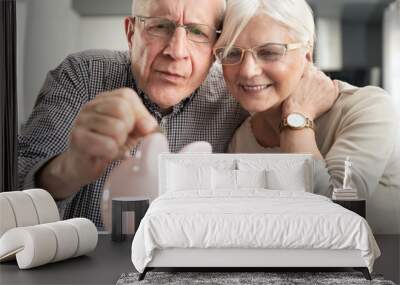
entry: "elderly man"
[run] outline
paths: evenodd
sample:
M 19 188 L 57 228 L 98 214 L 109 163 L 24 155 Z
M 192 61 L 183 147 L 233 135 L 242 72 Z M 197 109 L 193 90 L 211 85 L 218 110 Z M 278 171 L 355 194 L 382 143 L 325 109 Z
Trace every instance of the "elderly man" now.
M 211 143 L 215 152 L 224 152 L 235 130 L 248 115 L 227 93 L 220 70 L 214 67 L 210 70 L 213 60 L 212 49 L 222 22 L 226 0 L 136 0 L 133 5 L 133 16 L 125 18 L 125 30 L 130 53 L 107 51 L 88 51 L 71 55 L 49 74 L 39 95 L 34 109 L 19 138 L 19 175 L 21 188 L 38 187 L 46 189 L 65 206 L 64 219 L 78 216 L 90 218 L 97 226 L 101 227 L 100 204 L 101 192 L 106 176 L 124 155 L 134 155 L 136 139 L 154 131 L 160 125 L 166 132 L 172 152 L 178 151 L 185 144 L 198 140 L 204 140 Z

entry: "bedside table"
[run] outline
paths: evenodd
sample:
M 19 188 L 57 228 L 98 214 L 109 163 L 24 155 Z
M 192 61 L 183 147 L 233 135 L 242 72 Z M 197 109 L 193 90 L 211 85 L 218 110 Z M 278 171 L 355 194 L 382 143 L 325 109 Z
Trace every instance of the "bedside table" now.
M 112 198 L 112 240 L 119 242 L 125 240 L 125 234 L 123 234 L 123 223 L 128 221 L 123 221 L 123 212 L 135 212 L 135 217 L 134 226 L 136 231 L 149 206 L 149 197 L 120 197 L 118 198 Z
M 344 200 L 334 200 L 332 199 L 333 202 L 340 205 L 345 208 L 354 212 L 361 216 L 361 217 L 366 218 L 366 200 L 364 199 Z

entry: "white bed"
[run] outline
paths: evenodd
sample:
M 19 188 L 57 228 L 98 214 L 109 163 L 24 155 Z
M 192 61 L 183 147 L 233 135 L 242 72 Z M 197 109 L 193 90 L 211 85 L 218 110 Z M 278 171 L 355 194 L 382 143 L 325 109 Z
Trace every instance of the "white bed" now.
M 162 154 L 159 161 L 159 185 L 160 195 L 151 205 L 137 231 L 132 244 L 132 261 L 137 270 L 144 273 L 150 268 L 159 267 L 306 267 L 344 267 L 369 268 L 363 271 L 367 278 L 372 270 L 374 260 L 381 254 L 367 222 L 360 216 L 334 203 L 325 197 L 312 194 L 313 176 L 313 164 L 310 155 L 252 154 L 215 154 L 211 155 L 189 154 Z

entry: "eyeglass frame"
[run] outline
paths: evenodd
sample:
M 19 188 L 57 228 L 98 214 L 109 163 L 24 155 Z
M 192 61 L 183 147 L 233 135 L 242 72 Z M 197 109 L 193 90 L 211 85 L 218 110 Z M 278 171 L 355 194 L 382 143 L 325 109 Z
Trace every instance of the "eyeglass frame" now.
M 268 42 L 251 48 L 244 48 L 232 45 L 228 50 L 228 51 L 232 48 L 237 48 L 241 50 L 241 56 L 239 61 L 235 63 L 222 63 L 222 61 L 217 55 L 217 50 L 224 48 L 224 49 L 228 47 L 224 46 L 226 47 L 218 47 L 213 49 L 214 56 L 215 56 L 222 65 L 236 65 L 240 64 L 243 60 L 244 56 L 247 51 L 251 52 L 255 59 L 258 60 L 257 52 L 255 50 L 258 48 L 263 47 L 267 45 L 276 45 L 283 46 L 285 49 L 284 53 L 283 53 L 279 59 L 275 60 L 271 62 L 278 61 L 284 57 L 288 51 L 294 50 L 303 47 L 310 47 L 309 43 L 300 42 L 292 43 L 285 44 L 281 43 Z
M 218 37 L 222 32 L 222 30 L 218 30 L 214 27 L 210 26 L 206 24 L 195 23 L 179 24 L 167 18 L 161 17 L 156 17 L 137 15 L 135 15 L 130 17 L 131 21 L 134 21 L 136 17 L 138 20 L 144 24 L 144 28 L 146 25 L 145 21 L 148 19 L 160 19 L 165 20 L 174 24 L 175 27 L 174 32 L 175 32 L 177 28 L 181 27 L 185 29 L 186 35 L 188 35 L 189 31 L 188 29 L 189 25 L 199 25 L 206 26 L 211 29 L 214 30 L 215 36 L 215 38 L 213 42 L 210 41 L 204 42 L 195 41 L 189 38 L 187 39 L 195 43 L 200 43 L 204 44 L 211 43 L 215 43 L 218 38 Z M 164 38 L 169 39 L 168 37 L 165 37 L 149 33 L 149 35 L 156 37 Z M 174 34 L 172 33 L 170 37 Z

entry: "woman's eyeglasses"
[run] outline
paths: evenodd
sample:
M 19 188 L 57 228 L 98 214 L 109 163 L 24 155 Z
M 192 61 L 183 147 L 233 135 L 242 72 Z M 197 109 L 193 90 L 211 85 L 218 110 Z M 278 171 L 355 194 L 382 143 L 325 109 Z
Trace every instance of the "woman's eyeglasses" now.
M 224 47 L 214 48 L 214 53 L 216 57 L 222 65 L 233 65 L 241 63 L 245 53 L 247 52 L 251 52 L 256 60 L 267 62 L 277 61 L 281 59 L 286 53 L 288 51 L 309 46 L 305 43 L 293 43 L 289 44 L 271 43 L 267 43 L 256 47 L 246 49 L 234 46 L 230 47 L 232 48 Z
M 144 28 L 146 32 L 150 35 L 162 38 L 167 39 L 171 38 L 175 32 L 177 28 L 181 27 L 185 29 L 188 39 L 194 42 L 199 43 L 213 43 L 217 40 L 217 35 L 222 32 L 204 24 L 191 23 L 185 24 L 178 24 L 168 19 L 159 17 L 148 17 L 136 15 L 135 18 L 144 24 Z

